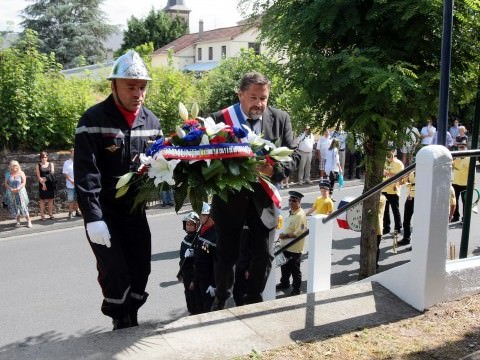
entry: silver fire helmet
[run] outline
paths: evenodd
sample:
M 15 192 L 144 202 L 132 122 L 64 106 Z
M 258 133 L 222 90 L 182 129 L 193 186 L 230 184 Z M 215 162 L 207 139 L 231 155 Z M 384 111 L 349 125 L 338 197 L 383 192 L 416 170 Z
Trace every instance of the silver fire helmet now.
M 148 80 L 152 80 L 149 74 L 146 66 L 144 62 L 138 53 L 133 50 L 129 50 L 128 52 L 118 58 L 113 65 L 111 73 L 107 79 L 109 80 L 118 79 L 129 79 Z

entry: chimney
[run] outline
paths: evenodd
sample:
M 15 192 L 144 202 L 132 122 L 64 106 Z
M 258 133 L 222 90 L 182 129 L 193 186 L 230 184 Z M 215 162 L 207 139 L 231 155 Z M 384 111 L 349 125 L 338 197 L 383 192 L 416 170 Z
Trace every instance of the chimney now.
M 199 27 L 198 36 L 200 39 L 203 35 L 203 31 L 204 23 L 202 19 L 200 19 L 199 22 Z

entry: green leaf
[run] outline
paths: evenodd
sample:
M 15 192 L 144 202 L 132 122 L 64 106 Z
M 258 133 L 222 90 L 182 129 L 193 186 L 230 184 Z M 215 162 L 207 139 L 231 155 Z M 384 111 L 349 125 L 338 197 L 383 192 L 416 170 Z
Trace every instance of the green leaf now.
M 115 198 L 119 198 L 123 196 L 127 193 L 129 189 L 129 185 L 125 185 L 127 186 L 122 186 L 120 189 L 119 187 L 115 195 Z
M 225 169 L 224 164 L 219 160 L 215 160 L 211 161 L 210 166 L 206 166 L 202 167 L 202 174 L 205 180 L 207 181 L 211 179 L 224 173 Z

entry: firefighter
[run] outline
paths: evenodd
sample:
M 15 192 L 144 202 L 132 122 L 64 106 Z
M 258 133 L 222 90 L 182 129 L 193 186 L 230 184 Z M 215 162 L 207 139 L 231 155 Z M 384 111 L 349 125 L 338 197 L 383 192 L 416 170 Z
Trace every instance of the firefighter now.
M 137 316 L 138 309 L 144 304 L 148 296 L 145 291 L 150 270 L 151 250 L 151 235 L 144 208 L 132 211 L 136 188 L 131 186 L 127 194 L 119 198 L 115 197 L 116 191 L 115 186 L 120 176 L 128 172 L 137 170 L 140 164 L 139 155 L 145 152 L 149 144 L 162 136 L 159 120 L 152 112 L 143 106 L 147 89 L 147 85 L 151 78 L 143 61 L 135 51 L 130 50 L 115 61 L 108 80 L 111 80 L 111 94 L 108 98 L 86 110 L 79 121 L 75 135 L 74 163 L 75 187 L 78 197 L 78 202 L 84 218 L 87 237 L 97 261 L 98 279 L 103 295 L 101 310 L 103 314 L 112 318 L 114 330 L 138 325 Z

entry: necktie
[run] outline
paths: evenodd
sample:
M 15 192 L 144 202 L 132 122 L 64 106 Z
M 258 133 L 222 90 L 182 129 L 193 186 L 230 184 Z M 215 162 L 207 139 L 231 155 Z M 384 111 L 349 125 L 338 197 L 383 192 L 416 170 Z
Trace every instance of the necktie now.
M 254 128 L 255 125 L 258 120 L 259 119 L 252 119 L 248 118 L 247 121 L 249 124 L 252 131 L 255 131 Z

